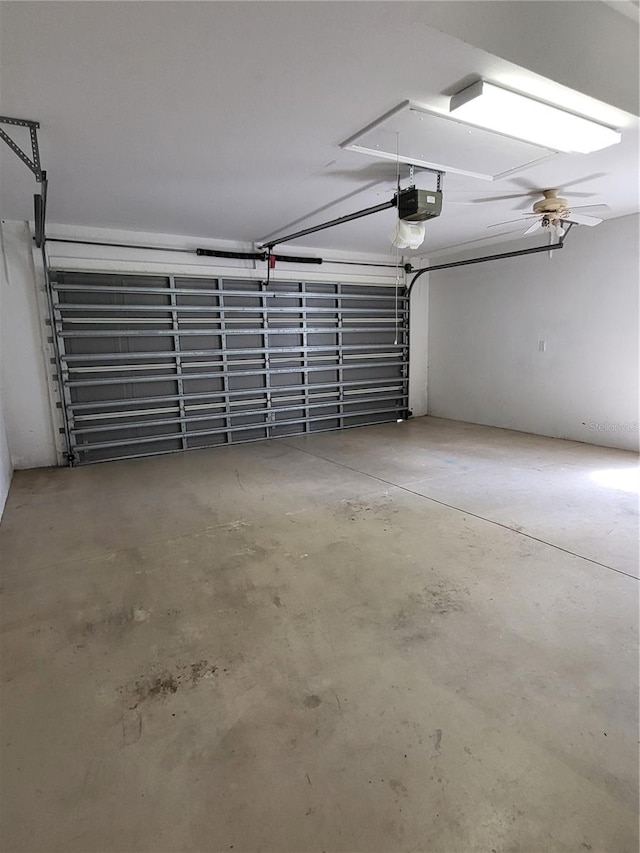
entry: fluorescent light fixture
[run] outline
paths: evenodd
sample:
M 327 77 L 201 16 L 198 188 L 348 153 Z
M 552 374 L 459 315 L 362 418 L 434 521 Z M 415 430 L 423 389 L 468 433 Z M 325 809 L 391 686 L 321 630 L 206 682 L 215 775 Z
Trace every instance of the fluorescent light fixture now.
M 453 118 L 512 137 L 564 152 L 587 153 L 599 150 L 620 142 L 622 136 L 619 131 L 553 106 L 480 80 L 452 97 L 450 103 L 450 112 Z

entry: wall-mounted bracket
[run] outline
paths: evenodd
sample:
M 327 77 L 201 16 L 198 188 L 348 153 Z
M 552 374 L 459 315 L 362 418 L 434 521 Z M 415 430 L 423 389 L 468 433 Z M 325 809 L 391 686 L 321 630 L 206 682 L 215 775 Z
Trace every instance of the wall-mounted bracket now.
M 37 181 L 41 182 L 44 180 L 40 162 L 40 158 L 37 134 L 37 129 L 40 127 L 39 122 L 23 119 L 4 116 L 0 116 L 0 124 L 24 127 L 29 129 L 32 153 L 32 160 L 12 138 L 0 126 L 0 136 L 14 152 L 27 166 L 33 173 Z
M 46 173 L 41 167 L 37 130 L 40 126 L 39 122 L 7 116 L 0 116 L 0 124 L 29 128 L 32 155 L 31 159 L 6 131 L 0 127 L 0 137 L 30 170 L 41 185 L 41 193 L 34 196 L 34 211 L 35 241 L 38 248 L 43 246 L 45 239 L 45 225 L 47 190 L 47 180 Z

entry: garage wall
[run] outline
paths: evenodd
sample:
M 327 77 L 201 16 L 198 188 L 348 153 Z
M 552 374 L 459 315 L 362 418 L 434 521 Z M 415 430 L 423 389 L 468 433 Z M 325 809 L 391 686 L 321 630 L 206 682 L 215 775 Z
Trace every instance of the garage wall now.
M 2 222 L 4 249 L 9 277 L 2 282 L 2 334 L 0 338 L 0 352 L 8 444 L 14 469 L 55 465 L 63 462 L 59 423 L 53 419 L 51 397 L 55 397 L 55 385 L 49 381 L 51 352 L 45 353 L 45 339 L 48 333 L 43 324 L 46 309 L 43 304 L 42 275 L 34 266 L 33 245 L 28 223 Z M 116 247 L 52 242 L 48 244 L 52 266 L 60 269 L 108 272 L 133 272 L 189 276 L 264 277 L 264 265 L 253 262 L 199 258 L 191 251 L 196 247 L 246 251 L 252 249 L 248 245 L 180 236 L 152 234 L 108 229 L 81 228 L 51 224 L 48 228 L 48 237 L 93 241 L 100 243 L 130 243 L 153 247 L 145 250 Z M 388 263 L 389 258 L 312 250 L 296 245 L 279 248 L 283 253 L 321 255 L 326 261 L 320 266 L 281 264 L 271 276 L 280 280 L 334 281 L 395 284 L 395 269 L 365 266 L 365 262 Z M 426 361 L 426 339 L 420 343 Z M 350 266 L 339 265 L 338 260 L 349 260 Z M 167 251 L 167 247 L 175 247 L 177 251 Z
M 6 431 L 13 468 L 18 469 L 54 465 L 57 459 L 46 369 L 46 359 L 43 349 L 43 330 L 40 317 L 29 227 L 27 223 L 2 222 L 5 273 L 3 277 L 0 301 L 2 308 L 0 335 L 1 344 L 0 363 Z
M 2 372 L 0 368 L 0 518 L 1 518 L 12 476 L 13 468 L 11 462 L 4 418 L 3 394 L 2 381 Z M 4 257 L 0 246 L 0 335 L 1 333 L 1 321 L 3 309 L 3 305 L 2 298 L 5 286 L 5 270 Z
M 12 474 L 13 470 L 10 457 L 2 406 L 2 399 L 0 394 L 0 518 L 1 518 L 12 478 Z
M 0 371 L 0 518 L 1 518 L 11 481 L 13 469 L 10 456 L 4 416 L 4 408 L 3 401 L 4 395 L 1 380 L 1 369 Z M 2 290 L 0 290 L 0 320 L 3 312 L 2 296 L 5 276 L 4 263 L 0 263 L 0 281 L 2 281 Z
M 636 215 L 604 222 L 596 228 L 573 228 L 562 251 L 555 252 L 551 260 L 544 254 L 431 273 L 429 288 L 429 411 L 431 415 L 634 450 L 638 445 L 638 244 L 640 218 Z M 491 248 L 496 252 L 515 249 L 514 242 Z
M 410 312 L 411 322 L 409 355 L 410 363 L 409 408 L 414 416 L 422 416 L 428 414 L 428 323 L 429 301 L 429 272 L 419 278 L 419 284 L 412 289 L 410 300 Z M 411 261 L 415 270 L 429 265 L 429 260 L 426 256 Z

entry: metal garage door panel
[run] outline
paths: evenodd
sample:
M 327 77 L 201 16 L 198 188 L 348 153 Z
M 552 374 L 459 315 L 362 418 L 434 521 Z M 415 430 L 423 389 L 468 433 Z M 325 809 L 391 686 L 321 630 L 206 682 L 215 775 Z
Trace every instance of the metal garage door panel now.
M 407 416 L 408 390 L 408 305 L 404 290 L 397 294 L 392 286 L 274 281 L 267 284 L 256 280 L 99 274 L 57 271 L 51 273 L 55 333 L 60 353 L 62 390 L 73 464 L 146 455 L 394 420 Z

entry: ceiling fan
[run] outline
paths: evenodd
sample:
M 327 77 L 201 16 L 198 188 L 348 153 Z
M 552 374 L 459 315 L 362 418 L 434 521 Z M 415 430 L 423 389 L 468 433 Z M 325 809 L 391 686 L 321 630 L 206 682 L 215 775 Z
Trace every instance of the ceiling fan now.
M 497 227 L 516 222 L 522 222 L 522 218 L 534 220 L 524 232 L 525 236 L 542 228 L 547 229 L 550 235 L 558 239 L 564 235 L 563 223 L 568 223 L 591 226 L 596 226 L 602 222 L 602 218 L 582 212 L 588 210 L 592 212 L 599 211 L 605 212 L 611 209 L 606 205 L 584 205 L 576 207 L 570 206 L 568 201 L 557 194 L 561 191 L 557 189 L 539 190 L 543 197 L 533 203 L 532 212 L 522 214 L 520 219 L 503 222 L 488 226 L 490 228 Z

